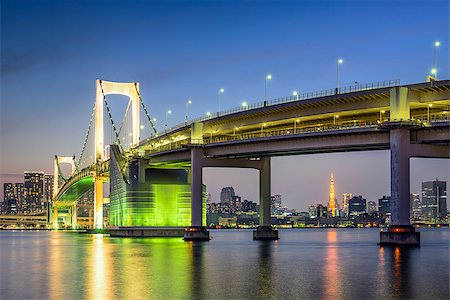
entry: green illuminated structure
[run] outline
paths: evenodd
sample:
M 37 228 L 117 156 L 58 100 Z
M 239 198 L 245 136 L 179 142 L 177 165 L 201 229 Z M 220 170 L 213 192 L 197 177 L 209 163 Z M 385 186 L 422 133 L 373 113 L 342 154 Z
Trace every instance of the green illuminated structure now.
M 110 175 L 111 184 L 110 199 L 110 225 L 121 227 L 187 227 L 191 225 L 191 186 L 189 182 L 189 168 L 148 168 L 143 166 L 142 160 L 133 160 L 124 167 L 121 161 L 120 152 L 113 148 L 111 152 Z M 205 194 L 203 194 L 203 208 L 202 223 L 206 225 L 206 207 Z

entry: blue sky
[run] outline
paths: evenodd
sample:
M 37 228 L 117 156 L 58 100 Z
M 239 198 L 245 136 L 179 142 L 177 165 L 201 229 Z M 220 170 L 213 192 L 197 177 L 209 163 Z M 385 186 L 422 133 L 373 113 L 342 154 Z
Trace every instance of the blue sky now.
M 95 78 L 117 81 L 140 81 L 143 98 L 152 116 L 158 118 L 157 128 L 162 130 L 165 111 L 170 108 L 173 112 L 169 122 L 174 125 L 184 120 L 186 99 L 192 99 L 191 116 L 198 116 L 217 109 L 217 89 L 225 87 L 221 105 L 223 109 L 239 106 L 244 99 L 250 102 L 260 101 L 264 94 L 264 77 L 268 72 L 274 76 L 268 87 L 269 98 L 288 96 L 294 89 L 303 92 L 333 88 L 335 84 L 336 59 L 345 59 L 341 69 L 341 86 L 390 79 L 400 79 L 402 83 L 422 82 L 433 65 L 433 42 L 439 39 L 438 66 L 439 78 L 449 78 L 449 1 L 38 1 L 1 1 L 1 174 L 16 174 L 31 169 L 51 172 L 53 155 L 79 155 L 89 119 L 95 93 Z M 328 190 L 329 173 L 334 169 L 338 193 L 346 192 L 361 193 L 371 200 L 389 192 L 389 156 L 383 152 L 317 156 L 306 172 L 303 166 L 312 159 L 306 156 L 278 158 L 273 160 L 273 191 L 282 194 L 289 206 L 301 208 L 310 203 L 323 202 Z M 256 174 L 240 170 L 237 176 L 229 176 L 226 170 L 205 170 L 205 183 L 216 198 L 222 186 L 235 185 L 238 193 L 251 200 L 257 200 Z M 420 176 L 430 180 L 438 176 L 448 180 L 448 161 L 428 160 L 412 162 L 412 170 L 420 170 L 420 175 L 412 174 L 413 191 L 418 192 Z M 310 185 L 295 184 L 295 182 L 317 182 L 318 190 L 309 190 Z M 346 174 L 349 168 L 353 174 L 370 174 L 374 176 L 355 178 Z M 365 164 L 351 164 L 359 159 Z

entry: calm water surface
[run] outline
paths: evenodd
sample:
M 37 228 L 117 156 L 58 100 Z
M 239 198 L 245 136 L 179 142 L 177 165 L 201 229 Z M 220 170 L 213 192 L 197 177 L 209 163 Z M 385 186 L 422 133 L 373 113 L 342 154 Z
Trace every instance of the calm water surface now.
M 41 232 L 0 231 L 0 299 L 148 299 L 205 298 L 236 299 L 267 298 L 288 299 L 292 298 L 315 299 L 383 299 L 387 298 L 426 299 L 449 299 L 450 229 L 422 229 L 422 247 L 414 249 L 381 248 L 376 245 L 379 237 L 378 229 L 326 229 L 280 230 L 280 240 L 276 242 L 253 241 L 251 230 L 212 230 L 213 241 L 200 243 L 190 243 L 174 238 L 150 238 L 140 239 L 112 238 L 100 235 L 87 235 L 68 232 Z

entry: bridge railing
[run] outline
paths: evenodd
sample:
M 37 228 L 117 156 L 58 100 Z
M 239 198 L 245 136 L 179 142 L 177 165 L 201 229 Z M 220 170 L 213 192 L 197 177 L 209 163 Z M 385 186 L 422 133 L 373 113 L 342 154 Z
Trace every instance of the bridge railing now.
M 334 95 L 375 89 L 391 87 L 400 85 L 400 79 L 395 79 L 362 84 L 356 82 L 354 85 L 338 88 L 340 89 L 329 89 L 288 96 L 249 104 L 245 106 L 236 107 L 212 113 L 210 115 L 198 117 L 176 125 L 171 127 L 168 129 L 158 133 L 159 136 L 167 133 L 190 125 L 196 122 L 200 122 L 216 118 L 220 116 L 224 116 L 249 110 L 292 102 Z
M 334 124 L 319 124 L 303 127 L 296 127 L 292 124 L 280 129 L 273 129 L 263 128 L 262 130 L 258 130 L 242 133 L 238 132 L 231 134 L 223 135 L 215 137 L 205 137 L 201 144 L 206 145 L 204 144 L 218 143 L 236 140 L 243 140 L 257 138 L 277 136 L 282 136 L 334 131 L 361 128 L 376 128 L 380 126 L 380 122 L 384 122 L 387 120 L 378 120 L 372 119 L 370 120 L 339 121 Z M 444 112 L 446 113 L 434 113 L 429 115 L 429 121 L 427 120 L 428 116 L 427 114 L 415 114 L 411 117 L 425 123 L 429 123 L 450 122 L 450 113 Z M 189 138 L 183 140 L 170 142 L 145 151 L 148 153 L 154 153 L 178 149 L 191 144 L 191 140 Z M 192 143 L 198 145 L 200 141 L 192 141 Z

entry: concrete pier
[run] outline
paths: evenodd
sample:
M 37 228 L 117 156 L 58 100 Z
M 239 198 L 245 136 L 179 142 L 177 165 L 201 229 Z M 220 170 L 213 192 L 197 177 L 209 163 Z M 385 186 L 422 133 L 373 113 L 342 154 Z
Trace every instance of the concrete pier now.
M 420 247 L 420 232 L 416 232 L 414 227 L 409 225 L 393 225 L 395 226 L 390 226 L 388 230 L 380 232 L 380 241 L 379 246 L 395 246 Z
M 193 226 L 186 228 L 184 231 L 184 235 L 183 239 L 186 241 L 208 241 L 210 240 L 209 231 L 203 226 Z
M 278 230 L 277 230 L 270 226 L 260 226 L 255 230 L 253 232 L 253 240 L 277 240 L 279 239 L 278 234 Z

